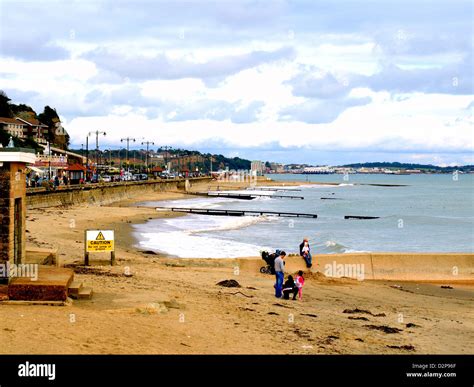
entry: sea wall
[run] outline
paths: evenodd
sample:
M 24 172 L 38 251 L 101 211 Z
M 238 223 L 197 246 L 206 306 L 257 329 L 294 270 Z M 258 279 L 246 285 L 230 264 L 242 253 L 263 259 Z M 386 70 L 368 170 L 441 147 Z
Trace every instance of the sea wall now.
M 55 191 L 47 191 L 43 188 L 31 189 L 27 191 L 27 209 L 33 209 L 86 203 L 98 205 L 108 204 L 117 201 L 131 198 L 135 198 L 148 193 L 170 191 L 183 190 L 191 188 L 195 184 L 208 182 L 212 179 L 208 177 L 203 177 L 199 178 L 192 178 L 184 180 L 155 180 L 136 182 L 107 183 L 94 185 L 74 186 L 62 188 Z
M 328 276 L 338 277 L 343 276 L 368 280 L 428 281 L 453 282 L 470 282 L 474 284 L 474 253 L 415 253 L 381 252 L 371 253 L 366 253 L 326 254 L 313 256 L 313 271 L 318 271 Z M 285 265 L 287 273 L 291 273 L 301 270 L 306 270 L 303 259 L 298 256 L 290 256 L 285 259 Z M 239 267 L 255 271 L 265 264 L 263 260 L 242 258 L 238 260 Z

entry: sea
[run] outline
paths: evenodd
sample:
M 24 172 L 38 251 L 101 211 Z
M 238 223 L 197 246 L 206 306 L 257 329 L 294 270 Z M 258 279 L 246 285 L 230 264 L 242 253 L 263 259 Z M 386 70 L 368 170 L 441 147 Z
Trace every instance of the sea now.
M 263 196 L 250 201 L 219 197 L 196 197 L 178 200 L 140 203 L 149 206 L 182 207 L 239 210 L 276 211 L 318 214 L 317 218 L 292 218 L 265 216 L 230 217 L 189 214 L 177 218 L 155 219 L 133 226 L 139 248 L 184 258 L 231 258 L 249 256 L 259 256 L 262 250 L 272 251 L 279 249 L 291 253 L 296 253 L 303 238 L 309 239 L 313 254 L 347 253 L 354 252 L 474 252 L 474 174 L 427 174 L 393 175 L 379 174 L 323 175 L 273 174 L 268 176 L 273 180 L 303 182 L 304 184 L 285 187 L 288 191 L 251 190 Z M 271 197 L 275 195 L 303 196 L 305 200 Z M 379 219 L 344 219 L 345 216 L 371 216 Z M 336 183 L 336 185 L 322 185 L 317 183 Z

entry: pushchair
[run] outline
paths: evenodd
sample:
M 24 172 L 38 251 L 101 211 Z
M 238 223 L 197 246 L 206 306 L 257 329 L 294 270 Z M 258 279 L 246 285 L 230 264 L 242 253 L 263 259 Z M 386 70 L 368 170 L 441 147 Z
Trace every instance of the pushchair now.
M 270 253 L 267 251 L 262 251 L 261 254 L 262 259 L 266 262 L 266 266 L 262 266 L 260 269 L 260 273 L 265 274 L 270 274 L 274 275 L 275 274 L 274 263 L 275 259 L 280 255 L 280 250 L 276 250 L 275 253 Z

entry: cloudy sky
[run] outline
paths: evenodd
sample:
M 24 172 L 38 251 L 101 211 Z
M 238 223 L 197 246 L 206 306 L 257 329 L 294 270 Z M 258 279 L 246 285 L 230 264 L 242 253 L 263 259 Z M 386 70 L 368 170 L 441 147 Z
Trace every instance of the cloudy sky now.
M 119 147 L 121 138 L 130 136 L 142 141 L 263 160 L 328 164 L 371 161 L 401 161 L 445 165 L 474 163 L 473 96 L 473 6 L 471 1 L 404 0 L 370 1 L 198 1 L 43 1 L 0 0 L 0 86 L 15 103 L 28 103 L 39 112 L 46 104 L 56 108 L 70 134 L 73 147 L 80 148 L 88 132 L 99 129 L 108 133 L 101 141 L 101 147 Z

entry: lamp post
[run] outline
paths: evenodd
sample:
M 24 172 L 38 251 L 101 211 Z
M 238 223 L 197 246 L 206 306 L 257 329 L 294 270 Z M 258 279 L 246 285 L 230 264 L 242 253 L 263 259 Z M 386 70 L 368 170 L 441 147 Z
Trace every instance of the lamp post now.
M 129 149 L 129 142 L 131 141 L 135 142 L 136 140 L 135 138 L 127 137 L 126 138 L 122 138 L 121 141 L 122 142 L 126 141 L 127 145 L 126 150 L 126 155 L 127 171 L 129 174 L 129 161 L 128 157 Z
M 97 181 L 98 179 L 98 174 L 99 156 L 99 143 L 98 139 L 100 134 L 104 135 L 105 137 L 106 133 L 107 132 L 97 130 L 94 132 L 89 132 L 88 136 L 92 135 L 90 134 L 95 134 L 96 136 L 96 169 Z
M 149 149 L 149 145 L 154 145 L 154 142 L 147 141 L 140 144 L 144 145 L 146 144 L 146 159 L 145 164 L 147 174 L 148 172 L 148 159 Z
M 167 159 L 168 161 L 167 154 L 168 156 L 168 151 L 172 149 L 172 147 L 170 146 L 163 146 L 162 149 L 164 149 L 165 153 L 164 155 L 165 167 L 167 170 Z
M 48 179 L 50 182 L 51 178 L 52 171 L 51 168 L 51 143 L 49 142 L 47 142 L 48 148 L 48 165 L 49 163 Z
M 110 170 L 112 159 L 112 149 L 105 149 L 104 152 L 108 152 L 109 156 L 109 170 Z M 104 162 L 106 162 L 106 155 L 104 155 Z
M 89 135 L 87 135 L 86 138 L 86 170 L 85 181 L 87 181 L 87 176 L 89 168 L 89 154 L 88 143 L 88 139 Z

